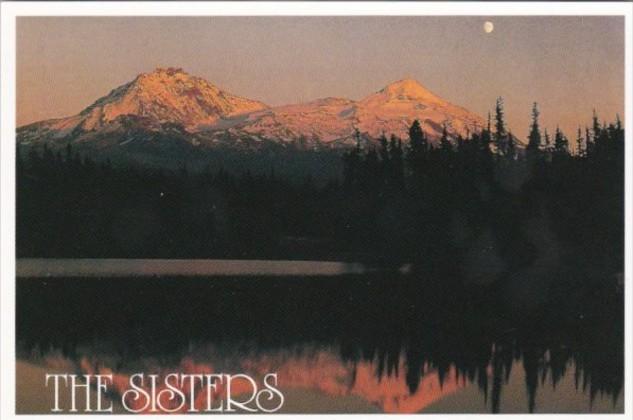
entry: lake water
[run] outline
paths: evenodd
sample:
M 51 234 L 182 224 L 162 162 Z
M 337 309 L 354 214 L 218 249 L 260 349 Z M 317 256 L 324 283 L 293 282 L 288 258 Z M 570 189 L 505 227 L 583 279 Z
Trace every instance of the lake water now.
M 624 370 L 622 305 L 620 293 L 608 290 L 593 294 L 599 305 L 582 297 L 540 299 L 550 303 L 526 310 L 507 299 L 503 287 L 461 288 L 449 279 L 431 279 L 414 273 L 374 272 L 363 266 L 345 263 L 198 261 L 82 261 L 76 262 L 28 260 L 18 262 L 17 300 L 18 378 L 18 413 L 37 413 L 43 409 L 36 401 L 44 401 L 51 396 L 37 379 L 45 370 L 71 370 L 84 373 L 107 368 L 124 377 L 133 372 L 244 372 L 259 378 L 267 372 L 277 372 L 286 403 L 281 411 L 298 413 L 333 412 L 443 413 L 526 412 L 600 413 L 623 412 L 623 374 Z
M 366 272 L 367 268 L 361 264 L 341 262 L 266 260 L 200 260 L 146 259 L 19 259 L 16 264 L 17 276 L 22 277 L 82 277 L 86 278 L 103 277 L 140 276 L 248 276 L 331 276 L 347 274 L 360 274 Z

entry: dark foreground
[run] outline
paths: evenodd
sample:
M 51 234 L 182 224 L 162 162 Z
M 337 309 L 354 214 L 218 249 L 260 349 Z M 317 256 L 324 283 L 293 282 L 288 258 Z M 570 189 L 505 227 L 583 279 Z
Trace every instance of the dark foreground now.
M 17 280 L 17 311 L 18 381 L 38 373 L 36 365 L 63 365 L 84 372 L 105 367 L 121 374 L 162 369 L 216 370 L 259 373 L 276 370 L 287 399 L 285 412 L 590 412 L 623 412 L 623 302 L 621 289 L 609 279 L 570 281 L 571 271 L 539 287 L 538 294 L 509 281 L 485 285 L 469 285 L 447 278 L 440 282 L 422 276 L 382 273 L 329 277 L 234 277 L 22 278 Z M 25 401 L 22 406 L 18 387 L 18 412 L 37 412 Z

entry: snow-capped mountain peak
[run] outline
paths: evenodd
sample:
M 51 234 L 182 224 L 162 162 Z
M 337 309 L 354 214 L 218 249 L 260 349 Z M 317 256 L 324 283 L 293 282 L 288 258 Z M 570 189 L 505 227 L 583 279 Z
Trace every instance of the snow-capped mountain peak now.
M 270 107 L 261 102 L 234 95 L 225 91 L 202 78 L 191 75 L 179 68 L 169 67 L 140 74 L 130 82 L 111 91 L 75 116 L 30 124 L 18 129 L 18 140 L 24 143 L 34 141 L 54 141 L 108 144 L 135 144 L 130 139 L 150 138 L 157 134 L 173 138 L 176 134 L 195 146 L 232 145 L 232 139 L 244 139 L 262 145 L 262 141 L 283 143 L 295 141 L 335 146 L 353 144 L 355 131 L 359 130 L 364 138 L 377 138 L 384 133 L 388 136 L 393 134 L 406 141 L 408 137 L 408 130 L 414 120 L 419 120 L 431 141 L 438 141 L 445 123 L 452 137 L 480 130 L 485 125 L 482 118 L 441 98 L 413 79 L 400 79 L 358 101 L 344 98 L 330 97 L 299 104 Z
M 388 85 L 375 94 L 369 96 L 374 96 L 379 95 L 386 99 L 415 100 L 438 102 L 443 101 L 436 95 L 431 92 L 416 80 L 408 78 L 406 78 L 392 83 Z
M 222 90 L 204 79 L 190 75 L 181 69 L 171 68 L 158 68 L 152 72 L 139 74 L 134 80 L 115 89 L 82 111 L 74 119 L 82 130 L 98 130 L 115 121 L 121 116 L 130 115 L 146 119 L 150 123 L 177 123 L 192 132 L 206 126 L 216 124 L 219 120 L 267 108 L 264 103 L 240 97 Z

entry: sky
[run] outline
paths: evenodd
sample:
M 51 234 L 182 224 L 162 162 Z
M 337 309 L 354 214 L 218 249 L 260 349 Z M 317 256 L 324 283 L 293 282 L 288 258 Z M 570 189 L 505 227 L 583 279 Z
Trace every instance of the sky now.
M 17 26 L 17 126 L 44 119 L 74 115 L 114 88 L 158 67 L 179 67 L 232 93 L 274 105 L 290 104 L 331 96 L 359 99 L 403 78 L 413 78 L 433 92 L 484 117 L 493 109 L 497 96 L 503 97 L 509 128 L 520 138 L 527 137 L 532 103 L 538 101 L 541 112 L 541 124 L 553 131 L 558 123 L 572 139 L 579 124 L 588 124 L 594 107 L 602 119 L 612 120 L 624 111 L 624 18 L 604 16 L 447 17 L 439 16 L 359 17 L 19 17 Z M 482 27 L 487 20 L 494 24 L 494 32 L 486 33 Z

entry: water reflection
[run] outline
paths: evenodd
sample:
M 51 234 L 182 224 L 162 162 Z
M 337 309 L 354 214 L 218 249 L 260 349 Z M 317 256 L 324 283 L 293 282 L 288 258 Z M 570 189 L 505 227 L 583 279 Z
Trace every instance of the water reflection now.
M 327 412 L 329 403 L 337 399 L 355 397 L 385 413 L 447 412 L 504 412 L 534 410 L 537 388 L 541 387 L 541 403 L 548 404 L 546 409 L 555 410 L 560 402 L 567 400 L 567 412 L 581 412 L 593 409 L 592 402 L 597 400 L 595 411 L 622 411 L 623 403 L 620 390 L 613 395 L 611 403 L 603 396 L 596 396 L 587 386 L 587 381 L 576 363 L 558 358 L 549 352 L 536 359 L 534 355 L 507 359 L 503 349 L 493 349 L 491 362 L 473 378 L 452 364 L 444 371 L 427 363 L 423 365 L 413 391 L 405 355 L 399 357 L 396 364 L 385 370 L 384 363 L 377 359 L 354 361 L 341 359 L 339 349 L 306 346 L 294 349 L 240 354 L 208 346 L 203 349 L 194 349 L 177 364 L 168 365 L 154 359 L 129 360 L 115 359 L 111 355 L 95 356 L 100 350 L 84 348 L 80 351 L 85 354 L 77 359 L 69 359 L 58 353 L 50 353 L 39 359 L 33 357 L 32 362 L 85 374 L 114 374 L 112 401 L 120 401 L 122 395 L 130 388 L 130 372 L 149 372 L 161 375 L 160 384 L 168 373 L 203 374 L 233 371 L 245 372 L 259 383 L 268 372 L 278 372 L 280 390 L 284 392 L 298 390 L 321 397 L 321 408 Z M 251 389 L 248 383 L 237 380 L 232 383 L 232 396 L 248 395 Z M 207 404 L 206 391 L 201 385 L 196 385 L 195 407 L 202 411 Z M 142 402 L 127 399 L 127 407 L 142 412 L 149 412 L 149 407 L 141 407 Z M 211 397 L 215 401 L 226 400 L 226 387 L 219 386 Z M 172 409 L 181 401 L 164 399 L 161 406 Z M 181 388 L 185 392 L 190 385 L 186 382 Z M 575 387 L 571 386 L 571 376 L 575 379 Z M 568 368 L 575 372 L 568 376 Z M 490 400 L 486 396 L 489 391 L 492 395 Z M 177 412 L 186 412 L 186 406 Z M 159 386 L 157 393 L 166 388 Z M 523 383 L 528 391 L 525 396 Z M 505 405 L 500 404 L 503 395 Z
M 348 412 L 365 412 L 374 409 L 389 413 L 440 412 L 622 412 L 623 354 L 621 295 L 609 291 L 597 293 L 599 305 L 583 298 L 562 300 L 557 296 L 549 297 L 562 304 L 543 307 L 533 314 L 517 313 L 497 289 L 466 290 L 434 287 L 411 279 L 362 275 L 343 278 L 264 279 L 245 282 L 236 277 L 209 282 L 204 279 L 43 279 L 18 279 L 17 332 L 19 358 L 39 364 L 44 358 L 65 360 L 78 371 L 86 373 L 110 370 L 121 377 L 119 393 L 125 392 L 126 376 L 133 372 L 242 372 L 261 376 L 267 372 L 278 372 L 281 389 L 311 393 L 310 399 L 294 396 L 296 404 L 287 409 L 293 412 L 313 412 L 314 394 L 325 399 L 318 404 L 322 411 L 335 411 L 334 402 L 357 398 L 367 405 L 348 408 Z M 58 357 L 50 357 L 50 349 L 59 349 Z
M 299 387 L 317 390 L 333 397 L 355 395 L 389 413 L 412 413 L 419 412 L 433 402 L 456 391 L 466 385 L 466 378 L 459 378 L 455 369 L 451 368 L 447 376 L 440 376 L 437 370 L 429 367 L 419 379 L 419 385 L 414 392 L 410 390 L 402 373 L 406 371 L 406 361 L 404 357 L 399 357 L 396 365 L 388 372 L 381 369 L 381 361 L 375 360 L 370 361 L 346 362 L 332 352 L 321 351 L 309 356 L 284 356 L 273 354 L 258 358 L 248 359 L 241 365 L 246 369 L 250 369 L 260 374 L 275 370 L 283 380 L 283 385 L 290 388 Z

